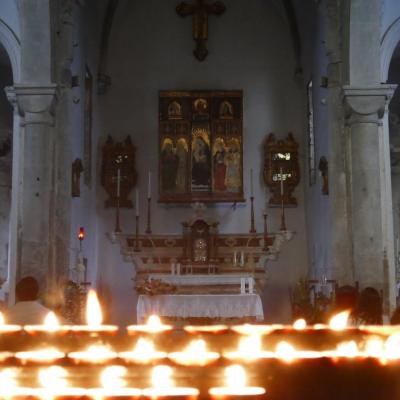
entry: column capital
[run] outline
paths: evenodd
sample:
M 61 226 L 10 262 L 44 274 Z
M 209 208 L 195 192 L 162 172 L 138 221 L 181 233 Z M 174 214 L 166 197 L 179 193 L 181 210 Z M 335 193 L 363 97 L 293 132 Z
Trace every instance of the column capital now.
M 381 84 L 383 85 L 371 86 L 342 86 L 345 114 L 348 125 L 352 125 L 356 123 L 370 123 L 379 124 L 380 120 L 383 116 L 385 111 L 385 107 L 392 97 L 397 85 L 387 84 Z
M 24 84 L 17 84 L 12 87 L 8 87 L 6 90 L 7 96 L 10 102 L 16 106 L 20 115 L 24 118 L 23 125 L 38 124 L 53 125 L 54 119 L 55 108 L 58 98 L 58 86 L 55 84 L 40 85 Z

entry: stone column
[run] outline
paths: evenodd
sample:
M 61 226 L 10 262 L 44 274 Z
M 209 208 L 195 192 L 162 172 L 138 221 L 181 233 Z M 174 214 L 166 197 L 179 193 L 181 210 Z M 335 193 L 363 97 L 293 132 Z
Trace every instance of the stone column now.
M 44 285 L 54 274 L 54 266 L 52 260 L 54 249 L 52 245 L 53 234 L 52 230 L 54 214 L 54 142 L 53 127 L 54 121 L 53 112 L 57 97 L 56 85 L 41 86 L 17 84 L 14 89 L 19 112 L 22 117 L 21 125 L 23 126 L 23 143 L 20 158 L 21 169 L 20 178 L 20 189 L 19 194 L 21 198 L 20 207 L 19 258 L 17 278 L 28 275 L 33 275 Z
M 327 23 L 325 47 L 329 62 L 327 69 L 328 78 L 327 99 L 327 122 L 329 149 L 329 187 L 330 209 L 330 262 L 332 277 L 339 285 L 354 284 L 354 273 L 352 266 L 350 227 L 348 193 L 347 142 L 344 127 L 344 116 L 342 98 L 343 72 L 343 59 L 341 34 L 342 12 L 337 0 L 326 0 Z
M 388 261 L 387 257 L 388 245 L 386 240 L 384 210 L 391 207 L 385 203 L 386 199 L 382 190 L 384 173 L 382 173 L 383 157 L 388 156 L 382 147 L 382 133 L 381 124 L 386 104 L 393 94 L 395 86 L 391 85 L 378 85 L 374 87 L 356 86 L 343 86 L 346 115 L 346 122 L 349 130 L 350 162 L 351 221 L 352 259 L 355 280 L 359 282 L 361 289 L 370 286 L 384 291 L 384 302 L 387 306 L 385 312 L 389 313 L 394 304 L 394 283 L 389 286 Z

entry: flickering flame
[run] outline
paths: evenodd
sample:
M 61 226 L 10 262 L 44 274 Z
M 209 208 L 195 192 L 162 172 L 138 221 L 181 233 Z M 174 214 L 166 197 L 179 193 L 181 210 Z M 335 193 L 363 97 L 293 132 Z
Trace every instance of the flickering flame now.
M 297 330 L 304 330 L 306 328 L 307 324 L 305 320 L 303 319 L 297 319 L 293 324 L 293 328 Z
M 101 345 L 90 345 L 86 351 L 74 352 L 68 354 L 68 357 L 80 361 L 85 361 L 94 363 L 101 362 L 118 357 L 116 352 L 111 351 L 108 347 Z
M 348 342 L 340 343 L 337 347 L 337 355 L 342 356 L 340 357 L 354 358 L 360 355 L 360 353 L 357 345 L 355 341 L 350 341 Z
M 34 351 L 30 351 L 16 352 L 15 357 L 24 361 L 35 361 L 46 362 L 50 363 L 57 359 L 64 358 L 65 354 L 53 348 L 47 348 L 39 350 Z
M 396 359 L 400 358 L 400 333 L 394 333 L 388 337 L 385 343 L 385 350 L 386 358 L 391 359 Z
M 239 365 L 234 365 L 227 367 L 225 370 L 225 380 L 226 386 L 227 386 L 231 388 L 242 388 L 246 386 L 247 380 L 246 373 L 243 367 Z
M 174 382 L 171 378 L 173 372 L 171 367 L 163 365 L 159 366 L 157 366 L 153 368 L 152 373 L 152 385 L 154 388 L 161 389 L 172 387 L 174 386 Z
M 233 397 L 261 395 L 265 393 L 265 389 L 261 387 L 251 387 L 247 386 L 247 378 L 245 369 L 239 365 L 233 365 L 226 368 L 224 372 L 225 378 L 225 387 L 221 387 L 211 388 L 209 392 L 211 396 L 235 396 Z
M 100 380 L 103 388 L 110 389 L 122 388 L 126 386 L 126 381 L 123 379 L 126 375 L 127 371 L 125 367 L 121 366 L 112 366 L 105 368 L 101 374 Z
M 292 360 L 296 358 L 296 351 L 294 347 L 290 344 L 284 341 L 282 341 L 277 345 L 276 350 L 277 357 L 287 362 L 291 362 Z
M 365 345 L 365 352 L 367 356 L 376 358 L 380 358 L 383 356 L 384 352 L 384 346 L 385 344 L 383 340 L 379 338 L 370 338 L 372 339 L 368 339 Z
M 241 339 L 239 343 L 239 347 L 238 352 L 243 355 L 244 358 L 251 359 L 256 358 L 260 355 L 262 343 L 261 345 L 261 337 L 258 335 L 251 335 L 249 336 Z
M 123 358 L 127 360 L 142 363 L 146 363 L 152 361 L 150 360 L 165 358 L 167 354 L 164 352 L 155 351 L 155 347 L 153 342 L 146 339 L 140 338 L 137 343 L 133 351 L 123 352 L 119 353 L 119 357 Z
M 67 375 L 67 371 L 63 368 L 59 366 L 51 366 L 51 367 L 39 370 L 39 381 L 42 386 L 47 389 L 54 392 L 64 388 L 68 387 Z
M 159 330 L 162 325 L 161 319 L 156 315 L 152 315 L 148 318 L 147 322 L 147 326 L 152 330 Z
M 8 368 L 1 371 L 0 372 L 0 385 L 2 397 L 5 397 L 10 396 L 17 386 L 16 377 L 16 372 L 14 369 Z
M 60 325 L 58 320 L 54 312 L 49 312 L 45 318 L 44 320 L 44 324 L 47 329 L 51 331 L 52 330 L 57 330 L 57 329 Z
M 96 327 L 101 326 L 102 322 L 102 313 L 99 301 L 96 292 L 93 290 L 89 290 L 87 300 L 86 314 L 87 324 L 92 327 Z
M 350 312 L 348 311 L 343 311 L 332 317 L 329 323 L 329 325 L 330 329 L 338 331 L 343 330 L 347 327 L 348 320 Z
M 203 339 L 199 339 L 197 340 L 193 340 L 186 349 L 182 352 L 175 352 L 169 354 L 169 358 L 181 364 L 186 365 L 199 365 L 203 366 L 219 358 L 219 353 L 215 352 L 211 352 L 207 350 L 206 343 Z

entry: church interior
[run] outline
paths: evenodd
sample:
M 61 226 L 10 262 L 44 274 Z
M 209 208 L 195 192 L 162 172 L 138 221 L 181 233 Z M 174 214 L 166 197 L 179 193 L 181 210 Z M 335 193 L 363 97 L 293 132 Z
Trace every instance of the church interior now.
M 40 282 L 40 300 L 53 310 L 64 308 L 66 287 L 83 292 L 96 288 L 109 321 L 124 326 L 138 319 L 140 295 L 169 293 L 179 295 L 237 293 L 255 294 L 264 322 L 289 323 L 296 313 L 306 312 L 311 320 L 332 307 L 342 287 L 353 288 L 358 297 L 367 287 L 379 293 L 383 319 L 388 323 L 396 308 L 399 277 L 399 227 L 400 188 L 397 180 L 400 114 L 397 86 L 399 75 L 400 6 L 397 1 L 271 0 L 200 2 L 113 0 L 92 1 L 4 0 L 0 6 L 1 112 L 0 117 L 0 239 L 0 293 L 3 309 L 15 303 L 15 285 L 22 277 L 33 276 Z
M 68 0 L 0 0 L 0 397 L 59 398 L 234 398 L 307 399 L 397 398 L 400 393 L 398 378 L 400 335 L 395 327 L 400 322 L 400 90 L 400 2 L 396 0 Z M 145 366 L 139 351 L 126 353 L 128 338 L 160 334 L 155 343 L 170 352 L 163 365 L 155 355 Z M 43 359 L 26 351 L 42 343 L 58 346 L 58 353 L 47 355 L 55 365 L 39 371 L 39 388 L 22 389 Z M 209 389 L 224 367 L 227 380 L 233 374 L 237 392 Z M 183 362 L 178 354 L 189 339 L 198 337 L 218 353 L 206 353 L 204 347 L 188 350 Z M 86 379 L 92 385 L 100 365 L 104 368 L 101 389 L 75 389 Z M 166 383 L 161 389 L 154 382 L 169 382 L 173 372 L 186 391 L 170 391 Z M 43 328 L 44 315 L 59 319 L 65 328 Z M 231 346 L 241 334 L 248 341 L 234 353 Z M 93 316 L 91 306 L 101 308 L 104 324 Z M 321 350 L 322 342 L 338 344 L 333 351 Z M 80 345 L 106 345 L 79 353 Z M 56 392 L 46 385 L 53 380 L 65 392 Z M 154 315 L 162 318 L 161 328 L 151 326 Z M 350 378 L 349 368 L 360 373 L 360 381 Z M 244 385 L 245 368 L 254 387 Z M 344 324 L 353 328 L 345 331 L 340 312 L 347 312 Z M 143 389 L 152 373 L 154 387 Z M 127 328 L 127 336 L 115 336 L 117 330 Z M 75 391 L 66 389 L 69 373 Z M 139 376 L 139 389 L 128 386 Z M 334 390 L 326 393 L 327 375 Z M 260 348 L 277 345 L 273 353 Z M 293 343 L 305 347 L 296 353 Z M 84 366 L 76 376 L 76 365 Z

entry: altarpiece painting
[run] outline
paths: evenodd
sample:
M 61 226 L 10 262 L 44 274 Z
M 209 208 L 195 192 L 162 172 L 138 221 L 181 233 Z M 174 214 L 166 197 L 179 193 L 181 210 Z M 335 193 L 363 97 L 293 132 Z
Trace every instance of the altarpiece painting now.
M 159 114 L 160 118 L 159 127 L 159 172 L 160 202 L 186 202 L 197 201 L 214 202 L 243 201 L 243 148 L 242 125 L 242 91 L 161 91 L 159 95 Z

